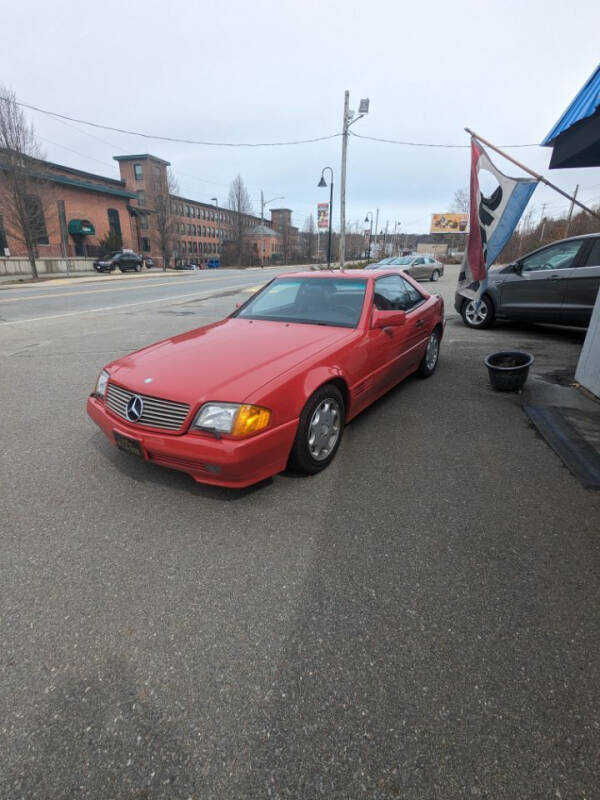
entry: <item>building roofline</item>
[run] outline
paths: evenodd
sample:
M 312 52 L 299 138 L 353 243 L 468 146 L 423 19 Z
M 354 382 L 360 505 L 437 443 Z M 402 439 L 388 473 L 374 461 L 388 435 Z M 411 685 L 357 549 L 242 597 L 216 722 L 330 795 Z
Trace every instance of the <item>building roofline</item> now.
M 119 162 L 124 161 L 128 161 L 145 159 L 149 159 L 157 162 L 162 164 L 166 166 L 171 166 L 170 162 L 150 154 L 147 153 L 145 154 L 121 155 L 117 156 L 113 156 L 113 159 Z

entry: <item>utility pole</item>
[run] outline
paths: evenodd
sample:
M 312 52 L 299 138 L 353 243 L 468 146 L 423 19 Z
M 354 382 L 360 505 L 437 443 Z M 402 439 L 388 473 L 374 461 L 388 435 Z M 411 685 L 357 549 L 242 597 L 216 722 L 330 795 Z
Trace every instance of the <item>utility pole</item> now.
M 579 185 L 576 185 L 569 211 L 568 216 L 567 222 L 564 234 L 565 239 L 568 235 L 570 226 L 576 198 L 578 193 Z
M 264 268 L 264 194 L 261 188 L 261 260 L 261 268 Z
M 343 123 L 342 146 L 341 177 L 340 208 L 340 254 L 339 252 L 340 269 L 344 269 L 345 253 L 345 205 L 346 183 L 347 150 L 348 142 L 348 132 L 350 120 L 349 117 L 349 91 L 345 90 Z
M 545 202 L 542 206 L 542 226 L 540 238 L 539 242 L 540 246 L 543 242 L 546 224 L 545 209 L 547 205 Z
M 365 98 L 360 100 L 358 116 L 354 117 L 354 113 L 349 110 L 349 91 L 345 90 L 343 122 L 342 143 L 341 179 L 340 200 L 340 268 L 343 269 L 345 260 L 345 212 L 346 178 L 347 152 L 349 131 L 349 127 L 368 113 L 369 109 L 369 99 Z
M 374 225 L 375 233 L 375 242 L 377 245 L 378 239 L 378 224 L 379 210 L 377 207 L 376 211 L 375 226 Z

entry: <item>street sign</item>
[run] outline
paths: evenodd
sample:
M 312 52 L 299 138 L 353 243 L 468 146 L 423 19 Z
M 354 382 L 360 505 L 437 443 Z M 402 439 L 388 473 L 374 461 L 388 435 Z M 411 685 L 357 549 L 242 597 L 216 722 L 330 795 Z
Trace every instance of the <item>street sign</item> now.
M 319 203 L 317 216 L 318 222 L 318 230 L 324 230 L 328 229 L 329 223 L 329 203 Z

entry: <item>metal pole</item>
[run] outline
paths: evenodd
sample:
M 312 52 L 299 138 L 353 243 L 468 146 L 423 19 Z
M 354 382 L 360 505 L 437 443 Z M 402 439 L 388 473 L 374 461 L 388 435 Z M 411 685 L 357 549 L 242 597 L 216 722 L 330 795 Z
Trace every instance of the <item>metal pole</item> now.
M 378 233 L 377 235 L 378 228 L 378 224 L 379 210 L 377 207 L 376 212 L 376 216 L 374 228 L 375 228 L 375 233 L 376 241 L 377 243 L 377 239 Z
M 545 202 L 543 205 L 542 203 L 542 210 L 541 214 L 542 226 L 539 243 L 541 246 L 543 243 L 544 236 L 546 224 L 545 209 L 547 205 Z
M 600 220 L 600 214 L 593 211 L 578 201 L 572 196 L 567 193 L 538 173 L 535 172 L 518 161 L 491 143 L 468 128 L 463 129 L 473 137 L 493 150 L 541 182 L 553 189 L 566 198 L 570 200 L 585 211 Z
M 574 203 L 572 199 L 570 207 L 566 226 L 564 234 L 565 239 L 568 235 L 571 222 L 574 207 Z M 576 185 L 573 197 L 575 199 L 578 193 L 579 185 Z
M 349 111 L 349 90 L 345 91 L 343 124 L 342 145 L 341 178 L 340 205 L 340 269 L 344 269 L 345 253 L 345 204 L 346 182 L 347 149 L 348 141 Z M 331 215 L 330 217 L 330 226 L 331 224 Z
M 330 193 L 329 216 L 328 242 L 327 259 L 327 263 L 328 269 L 330 268 L 331 258 L 331 247 L 332 225 L 332 212 L 333 190 L 333 171 L 331 171 Z

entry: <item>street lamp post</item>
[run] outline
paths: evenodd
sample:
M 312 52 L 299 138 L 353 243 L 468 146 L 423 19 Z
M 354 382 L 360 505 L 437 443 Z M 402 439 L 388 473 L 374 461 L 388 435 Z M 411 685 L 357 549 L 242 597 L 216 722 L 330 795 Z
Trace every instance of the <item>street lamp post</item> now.
M 373 227 L 373 213 L 374 212 L 370 211 L 366 214 L 364 222 L 366 223 L 369 222 L 369 216 L 370 218 L 369 243 L 368 244 L 368 255 L 367 257 L 369 261 L 371 258 L 371 247 Z
M 322 171 L 321 177 L 317 187 L 322 188 L 328 186 L 324 178 L 324 174 L 325 170 L 329 170 L 331 174 L 330 187 L 329 217 L 328 236 L 327 259 L 327 267 L 330 268 L 331 260 L 331 245 L 332 223 L 332 211 L 333 189 L 334 185 L 333 176 L 333 169 L 327 165 Z
M 269 200 L 265 201 L 264 196 L 263 190 L 261 190 L 261 268 L 264 268 L 264 230 L 263 232 L 264 224 L 264 209 L 266 205 L 277 200 L 286 199 L 282 196 L 274 197 Z

